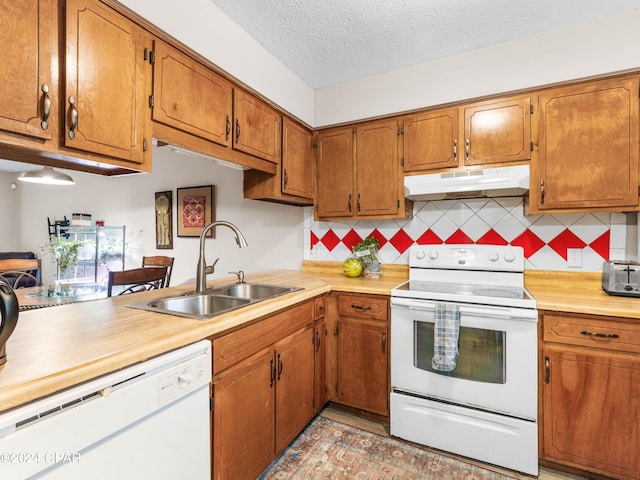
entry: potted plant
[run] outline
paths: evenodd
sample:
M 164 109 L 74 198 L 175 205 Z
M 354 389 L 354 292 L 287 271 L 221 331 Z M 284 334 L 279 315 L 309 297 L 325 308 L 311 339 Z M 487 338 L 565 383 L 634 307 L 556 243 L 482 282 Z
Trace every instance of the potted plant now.
M 363 276 L 366 278 L 379 278 L 381 274 L 381 264 L 378 255 L 379 243 L 378 239 L 373 236 L 368 236 L 352 248 L 353 255 L 361 260 L 364 268 Z
M 76 266 L 78 262 L 79 249 L 86 243 L 82 240 L 70 239 L 65 238 L 65 236 L 55 237 L 57 236 L 50 236 L 48 249 L 52 256 L 56 259 L 59 271 L 58 278 L 64 278 L 68 270 Z

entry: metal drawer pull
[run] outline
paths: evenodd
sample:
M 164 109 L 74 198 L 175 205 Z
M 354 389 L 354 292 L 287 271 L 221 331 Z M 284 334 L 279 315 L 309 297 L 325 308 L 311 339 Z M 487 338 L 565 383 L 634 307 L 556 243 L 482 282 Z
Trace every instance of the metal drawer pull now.
M 591 336 L 601 338 L 619 338 L 619 334 L 615 334 L 595 333 L 584 330 L 580 332 L 581 334 L 587 336 Z
M 51 109 L 51 100 L 49 94 L 49 88 L 47 84 L 43 84 L 41 88 L 42 94 L 43 92 L 44 104 L 43 113 L 41 123 L 41 127 L 44 131 L 48 129 L 48 119 L 50 115 Z
M 272 358 L 270 361 L 270 387 L 273 387 L 275 379 L 275 371 L 274 362 Z
M 277 378 L 278 382 L 280 380 L 283 369 L 283 364 L 281 359 L 281 355 L 280 352 L 277 356 L 278 367 Z
M 367 305 L 358 305 L 352 304 L 351 306 L 352 308 L 364 311 L 371 310 L 372 308 L 371 306 Z
M 68 101 L 71 109 L 71 124 L 70 129 L 68 135 L 70 139 L 74 139 L 75 135 L 75 130 L 78 124 L 78 111 L 75 105 L 75 100 L 73 96 L 70 96 Z
M 547 356 L 545 356 L 545 380 L 544 378 L 545 384 L 549 384 L 550 380 L 550 364 L 549 357 Z

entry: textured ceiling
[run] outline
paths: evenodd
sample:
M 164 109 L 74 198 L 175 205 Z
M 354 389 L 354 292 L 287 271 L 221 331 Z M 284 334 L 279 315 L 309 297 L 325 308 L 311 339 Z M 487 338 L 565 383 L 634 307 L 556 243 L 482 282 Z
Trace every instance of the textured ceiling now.
M 431 60 L 602 16 L 640 7 L 640 0 L 210 0 L 311 87 L 318 88 Z

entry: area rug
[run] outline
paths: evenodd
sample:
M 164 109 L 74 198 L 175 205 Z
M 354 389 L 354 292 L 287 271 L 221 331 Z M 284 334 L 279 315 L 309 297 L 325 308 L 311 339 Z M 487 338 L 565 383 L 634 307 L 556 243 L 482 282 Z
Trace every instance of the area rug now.
M 305 429 L 260 476 L 258 480 L 423 480 L 501 480 L 514 478 L 417 447 L 395 439 L 381 436 L 322 417 L 318 415 Z

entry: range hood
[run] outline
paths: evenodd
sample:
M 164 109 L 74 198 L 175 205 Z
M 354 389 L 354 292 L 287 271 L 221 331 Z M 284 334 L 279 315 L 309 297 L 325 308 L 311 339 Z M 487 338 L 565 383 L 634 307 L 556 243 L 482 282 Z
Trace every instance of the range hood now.
M 429 174 L 409 176 L 404 177 L 404 193 L 406 198 L 417 201 L 469 198 L 515 196 L 521 196 L 529 191 L 529 165 L 518 165 L 505 167 L 487 168 L 479 170 L 464 170 L 435 174 Z

